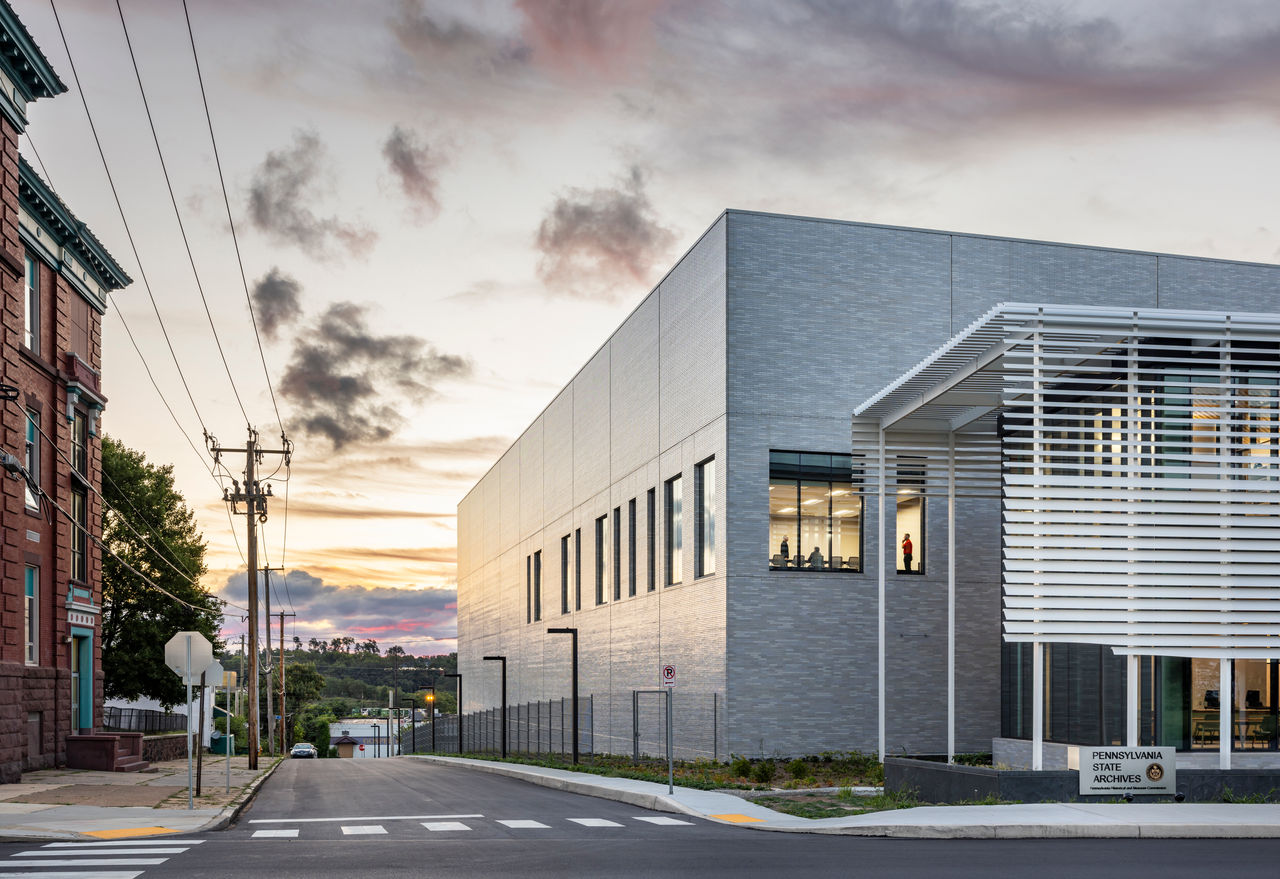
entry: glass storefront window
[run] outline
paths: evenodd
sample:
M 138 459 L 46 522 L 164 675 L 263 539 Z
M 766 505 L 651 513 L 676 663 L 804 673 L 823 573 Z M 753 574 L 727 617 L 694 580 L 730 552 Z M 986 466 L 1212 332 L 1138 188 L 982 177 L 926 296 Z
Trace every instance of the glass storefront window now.
M 853 483 L 852 457 L 848 455 L 773 451 L 770 455 L 769 513 L 769 567 L 774 570 L 792 570 L 856 572 L 861 570 L 863 499 Z

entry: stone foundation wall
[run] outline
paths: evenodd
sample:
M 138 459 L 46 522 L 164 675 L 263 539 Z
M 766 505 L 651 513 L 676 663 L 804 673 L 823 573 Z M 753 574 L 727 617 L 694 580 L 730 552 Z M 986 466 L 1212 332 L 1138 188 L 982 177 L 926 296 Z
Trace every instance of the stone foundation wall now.
M 184 733 L 173 735 L 166 735 L 144 736 L 142 758 L 151 763 L 185 758 L 187 753 Z M 193 747 L 192 754 L 196 753 L 200 745 L 195 732 L 192 736 Z
M 0 783 L 14 783 L 20 781 L 22 772 L 54 767 L 65 763 L 65 740 L 70 731 L 70 698 L 68 674 L 65 670 L 14 663 L 0 663 Z

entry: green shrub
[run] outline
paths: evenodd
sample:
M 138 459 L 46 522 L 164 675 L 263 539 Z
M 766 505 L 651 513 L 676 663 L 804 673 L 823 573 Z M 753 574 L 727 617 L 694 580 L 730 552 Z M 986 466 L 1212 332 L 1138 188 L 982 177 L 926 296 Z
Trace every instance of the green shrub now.
M 804 759 L 797 758 L 790 761 L 786 764 L 786 772 L 799 781 L 811 777 L 813 771 L 811 765 Z
M 746 778 L 749 777 L 752 769 L 751 761 L 747 758 L 742 756 L 737 756 L 732 761 L 730 765 L 730 769 L 734 776 Z
M 776 772 L 776 768 L 773 760 L 764 760 L 754 764 L 751 768 L 751 772 L 750 776 L 753 782 L 762 784 L 766 784 L 772 781 Z

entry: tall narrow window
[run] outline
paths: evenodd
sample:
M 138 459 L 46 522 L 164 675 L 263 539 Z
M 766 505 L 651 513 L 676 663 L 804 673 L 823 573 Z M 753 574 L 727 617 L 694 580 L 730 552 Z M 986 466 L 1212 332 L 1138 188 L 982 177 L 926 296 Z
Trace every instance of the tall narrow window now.
M 647 547 L 646 553 L 647 590 L 651 592 L 656 589 L 656 489 L 650 488 L 647 493 L 646 522 Z
M 73 414 L 71 437 L 72 449 L 72 462 L 76 472 L 83 476 L 88 476 L 88 423 L 85 414 L 77 408 Z
M 532 622 L 532 560 L 531 556 L 526 556 L 526 624 Z
M 72 516 L 73 520 L 71 540 L 71 579 L 83 582 L 87 581 L 88 560 L 87 556 L 88 538 L 87 530 L 88 524 L 87 495 L 83 489 L 73 488 L 72 493 Z
M 681 583 L 683 574 L 682 539 L 682 477 L 676 476 L 665 483 L 665 521 L 664 525 L 666 550 L 666 575 L 665 585 L 673 585 Z
M 24 660 L 26 664 L 33 665 L 37 663 L 38 632 L 38 620 L 39 568 L 34 566 L 25 567 L 24 627 Z
M 24 324 L 24 342 L 26 347 L 34 353 L 40 353 L 40 302 L 38 272 L 38 263 L 29 253 L 25 258 L 25 285 L 24 296 L 25 311 Z
M 570 613 L 569 600 L 569 556 L 570 536 L 566 535 L 561 538 L 561 615 Z
M 636 548 L 637 526 L 637 513 L 636 498 L 631 498 L 628 505 L 628 596 L 633 598 L 637 593 L 636 575 L 637 571 Z
M 716 551 L 715 536 L 716 473 L 714 459 L 710 459 L 697 466 L 695 473 L 695 558 L 696 576 L 700 577 L 715 574 L 715 555 Z
M 612 549 L 613 578 L 613 601 L 621 601 L 621 510 L 618 506 L 613 509 Z
M 925 570 L 925 554 L 926 500 L 924 496 L 925 470 L 922 464 L 907 456 L 900 456 L 897 460 L 896 529 L 896 538 L 898 543 L 896 573 L 923 574 Z
M 582 607 L 582 545 L 581 528 L 574 530 L 574 611 L 580 611 Z
M 595 604 L 600 605 L 605 603 L 605 572 L 606 566 L 605 545 L 606 517 L 601 516 L 595 520 Z
M 39 449 L 39 413 L 27 409 L 26 413 L 25 466 L 33 483 L 38 486 L 40 482 Z M 39 509 L 39 500 L 30 483 L 24 486 L 26 507 L 30 509 Z
M 538 621 L 542 620 L 541 603 L 541 551 L 537 551 L 533 555 L 533 620 Z

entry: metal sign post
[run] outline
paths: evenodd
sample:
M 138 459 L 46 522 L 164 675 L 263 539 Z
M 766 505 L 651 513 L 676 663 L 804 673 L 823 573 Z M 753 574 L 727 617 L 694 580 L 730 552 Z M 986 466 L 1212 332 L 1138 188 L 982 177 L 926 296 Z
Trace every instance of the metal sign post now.
M 664 695 L 666 699 L 666 748 L 668 760 L 668 793 L 673 794 L 674 763 L 673 752 L 672 690 L 669 686 L 662 689 L 644 690 L 633 690 L 633 752 L 635 760 L 639 761 L 639 722 L 638 718 L 639 704 L 639 695 L 644 694 L 655 694 Z
M 188 810 L 194 810 L 193 772 L 191 736 L 192 732 L 192 711 L 191 700 L 193 680 L 197 673 L 202 674 L 213 662 L 212 645 L 201 633 L 193 631 L 183 631 L 175 634 L 165 645 L 165 662 L 168 667 L 183 678 L 186 685 L 188 786 Z

